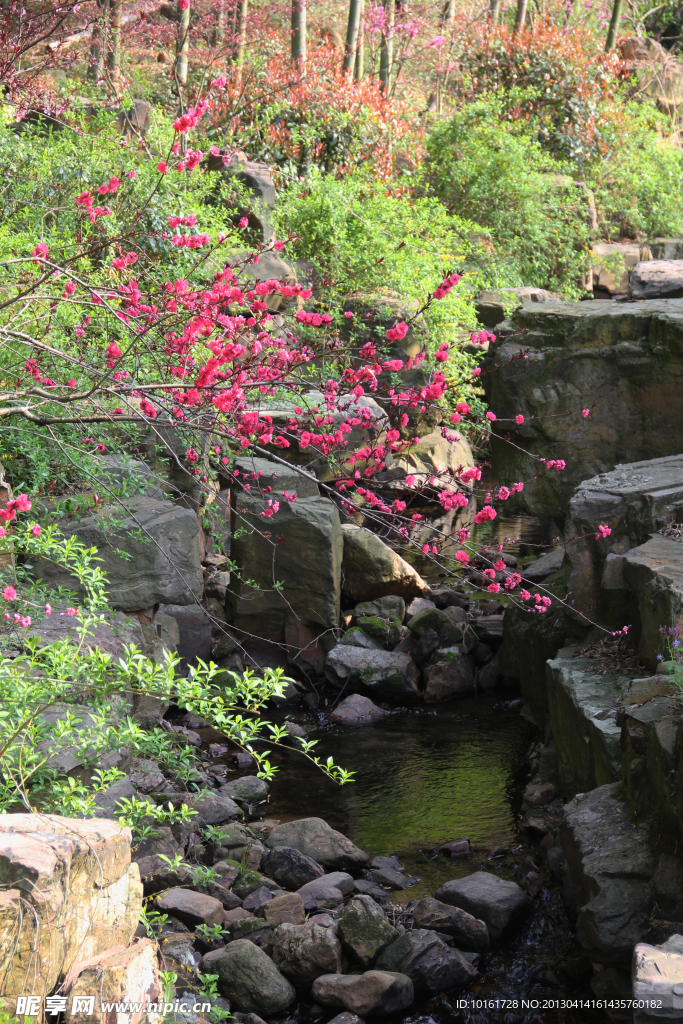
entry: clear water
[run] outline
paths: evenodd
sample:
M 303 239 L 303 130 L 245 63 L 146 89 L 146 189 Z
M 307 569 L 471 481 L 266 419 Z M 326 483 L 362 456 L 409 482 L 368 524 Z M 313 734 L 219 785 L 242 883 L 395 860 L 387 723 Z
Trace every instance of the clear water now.
M 292 750 L 273 758 L 282 769 L 272 784 L 268 817 L 280 821 L 306 816 L 321 816 L 372 855 L 397 855 L 408 873 L 420 879 L 414 886 L 392 897 L 396 903 L 432 894 L 444 881 L 486 868 L 498 871 L 504 878 L 519 879 L 521 859 L 538 851 L 531 840 L 520 835 L 515 825 L 527 776 L 526 751 L 537 733 L 520 715 L 520 700 L 482 695 L 429 708 L 395 710 L 389 718 L 375 723 L 350 727 L 329 724 L 324 714 L 298 712 L 293 715 L 318 740 L 317 753 L 355 771 L 355 783 L 337 787 Z M 410 1014 L 390 1019 L 389 1024 L 602 1024 L 607 1016 L 588 1008 L 543 1008 L 543 1000 L 592 998 L 589 987 L 568 978 L 562 968 L 580 957 L 562 902 L 559 885 L 544 874 L 544 889 L 534 901 L 534 912 L 517 936 L 485 956 L 480 965 L 482 979 L 465 992 L 418 999 Z M 440 843 L 464 837 L 470 838 L 474 852 L 470 859 L 451 861 L 437 851 Z M 458 1005 L 462 998 L 518 1000 L 518 1008 L 495 1009 Z M 538 999 L 538 1007 L 521 1010 L 521 999 Z M 294 1016 L 317 1020 L 303 1004 Z M 490 861 L 490 852 L 502 846 L 507 853 Z

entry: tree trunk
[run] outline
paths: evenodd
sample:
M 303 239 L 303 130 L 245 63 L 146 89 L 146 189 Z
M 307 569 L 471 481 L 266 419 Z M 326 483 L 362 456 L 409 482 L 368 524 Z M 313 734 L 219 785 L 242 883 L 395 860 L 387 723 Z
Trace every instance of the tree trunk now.
M 514 30 L 515 34 L 523 30 L 526 22 L 527 6 L 527 0 L 518 0 L 516 18 Z
M 190 8 L 188 4 L 185 8 L 179 6 L 180 18 L 178 32 L 176 50 L 176 59 L 175 70 L 177 81 L 181 86 L 185 86 L 187 82 L 188 66 L 189 44 Z
M 500 11 L 500 0 L 490 0 L 489 17 L 491 23 L 494 27 L 498 24 Z
M 107 57 L 107 65 L 110 71 L 116 73 L 120 71 L 121 63 L 121 14 L 122 0 L 110 0 L 110 9 L 111 13 L 110 26 L 110 36 L 109 47 Z
M 225 5 L 225 0 L 218 0 L 218 6 L 216 28 L 216 43 L 225 43 L 226 26 Z
M 622 0 L 614 0 L 613 9 L 606 42 L 605 49 L 608 53 L 614 46 L 616 37 L 618 30 L 622 7 Z
M 382 34 L 380 53 L 380 89 L 388 96 L 390 89 L 393 60 L 393 30 L 395 19 L 395 0 L 385 0 L 384 6 L 385 16 L 385 28 Z
M 246 46 L 246 34 L 248 10 L 248 0 L 239 0 L 236 10 L 235 29 L 236 40 L 235 61 L 238 71 L 238 79 L 241 80 L 242 73 L 243 69 Z
M 443 23 L 445 29 L 450 29 L 454 23 L 455 17 L 455 0 L 446 0 L 443 13 Z
M 350 0 L 349 5 L 349 11 L 343 70 L 346 74 L 350 73 L 355 66 L 357 51 L 360 21 L 361 11 L 361 0 Z
M 360 0 L 360 21 L 359 28 L 356 51 L 355 68 L 355 79 L 359 82 L 363 79 L 364 75 L 365 54 L 364 51 L 364 31 L 363 27 L 364 9 L 365 5 L 364 0 Z
M 90 64 L 89 73 L 92 78 L 99 80 L 103 78 L 105 69 L 105 59 L 108 29 L 107 24 L 108 0 L 97 0 L 96 14 L 93 28 L 90 52 Z
M 303 73 L 305 69 L 306 59 L 306 0 L 292 0 L 291 13 L 291 49 L 292 61 L 299 69 Z

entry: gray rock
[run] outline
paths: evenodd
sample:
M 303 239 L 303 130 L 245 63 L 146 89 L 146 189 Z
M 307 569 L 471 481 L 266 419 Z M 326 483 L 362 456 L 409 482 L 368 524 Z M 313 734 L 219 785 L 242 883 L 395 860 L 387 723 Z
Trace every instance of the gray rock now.
M 641 658 L 652 671 L 656 670 L 662 647 L 661 626 L 676 628 L 683 613 L 683 544 L 672 538 L 656 534 L 643 544 L 627 552 L 622 559 L 622 572 L 625 583 L 623 593 L 633 593 L 637 604 L 640 626 L 639 651 Z
M 292 847 L 310 857 L 324 868 L 331 870 L 360 869 L 368 862 L 369 856 L 353 844 L 347 837 L 331 828 L 323 819 L 312 817 L 284 823 L 272 829 L 265 842 L 267 848 L 272 849 L 283 846 Z
M 225 795 L 220 791 L 207 791 L 199 794 L 187 793 L 163 794 L 162 802 L 170 802 L 175 806 L 180 807 L 183 803 L 194 809 L 198 813 L 193 818 L 193 823 L 197 825 L 219 825 L 243 816 L 244 812 L 231 798 Z
M 245 776 L 228 783 L 220 788 L 221 794 L 228 797 L 238 803 L 247 802 L 251 804 L 263 802 L 268 798 L 269 787 L 266 781 L 256 776 Z
M 396 857 L 384 856 L 380 855 L 373 857 L 369 865 L 370 869 L 374 869 L 381 870 L 388 869 L 395 872 L 404 872 L 405 868 Z
M 272 891 L 264 886 L 261 886 L 254 890 L 244 897 L 242 905 L 243 909 L 248 912 L 253 913 L 260 908 L 266 903 L 272 901 L 274 895 Z
M 425 990 L 431 993 L 445 991 L 466 985 L 477 977 L 478 971 L 458 951 L 447 946 L 433 931 L 414 929 L 401 936 L 381 953 L 376 963 L 376 969 L 396 972 L 407 975 L 413 983 L 415 991 Z
M 280 895 L 276 895 L 256 909 L 255 914 L 262 919 L 271 927 L 276 927 L 283 924 L 294 925 L 303 925 L 305 918 L 305 911 L 303 901 L 297 893 L 284 893 Z
M 377 640 L 370 636 L 359 626 L 353 626 L 345 632 L 339 641 L 339 644 L 360 648 L 366 650 L 381 650 L 382 646 Z
M 683 297 L 683 260 L 647 260 L 636 263 L 629 276 L 629 296 L 635 300 L 670 299 Z
M 274 961 L 281 971 L 299 990 L 307 988 L 320 976 L 326 974 L 339 974 L 342 970 L 342 950 L 333 928 L 321 926 L 318 922 L 320 917 L 313 917 L 304 924 L 296 925 L 284 923 L 274 930 L 271 942 L 271 954 Z
M 616 708 L 626 693 L 630 682 L 628 677 L 610 673 L 599 676 L 592 660 L 587 658 L 558 658 L 546 664 L 550 682 L 547 691 L 557 759 L 560 786 L 565 796 L 572 796 L 618 780 L 621 776 L 621 727 L 616 725 Z
M 506 319 L 505 307 L 511 305 L 525 305 L 533 303 L 550 301 L 552 297 L 549 291 L 541 288 L 520 287 L 507 289 L 491 290 L 485 290 L 479 293 L 475 303 L 475 308 L 479 321 L 490 330 Z
M 350 874 L 340 871 L 336 871 L 324 875 L 317 880 L 322 884 L 336 888 L 345 896 L 349 895 L 353 892 L 354 884 L 354 879 Z
M 618 784 L 601 786 L 588 793 L 579 794 L 564 807 L 560 832 L 563 849 L 567 858 L 577 906 L 577 937 L 593 962 L 616 966 L 629 961 L 633 947 L 646 936 L 649 927 L 647 917 L 652 906 L 652 878 L 655 867 L 654 858 L 649 849 L 647 833 L 631 824 L 628 804 L 617 798 Z
M 424 670 L 425 685 L 424 696 L 425 702 L 436 702 L 450 699 L 457 696 L 464 696 L 475 692 L 475 683 L 474 660 L 470 655 L 462 654 L 457 646 L 438 650 L 432 657 Z
M 439 638 L 440 646 L 449 647 L 460 642 L 463 635 L 462 630 L 447 613 L 434 607 L 424 609 L 412 617 L 408 625 L 411 632 L 420 637 L 428 630 L 433 630 Z
M 315 913 L 333 910 L 342 905 L 344 897 L 340 890 L 319 880 L 315 880 L 306 884 L 298 890 L 298 894 L 303 900 L 305 910 L 310 913 Z
M 317 862 L 297 849 L 290 847 L 276 847 L 266 853 L 261 862 L 261 870 L 285 889 L 298 890 L 307 883 L 320 878 L 324 875 L 324 871 Z
M 599 618 L 627 610 L 622 603 L 614 609 L 615 590 L 623 590 L 628 586 L 621 572 L 621 555 L 648 541 L 649 537 L 673 518 L 674 511 L 683 501 L 683 454 L 670 457 L 617 465 L 613 471 L 583 480 L 571 498 L 565 530 L 568 571 L 568 588 L 576 606 L 583 609 L 590 618 Z M 612 532 L 606 540 L 597 540 L 599 524 L 609 524 Z M 676 441 L 676 452 L 683 446 Z
M 391 924 L 382 910 L 369 895 L 360 895 L 354 897 L 346 906 L 338 921 L 338 936 L 345 950 L 355 961 L 360 963 L 364 968 L 368 968 L 380 953 L 397 938 L 399 934 L 396 928 Z
M 354 623 L 367 635 L 374 639 L 384 649 L 392 649 L 398 644 L 402 637 L 402 626 L 400 620 L 394 617 L 390 618 L 382 618 L 374 616 L 359 616 L 354 618 Z
M 301 626 L 310 627 L 313 632 L 338 627 L 340 610 L 340 585 L 343 542 L 338 510 L 335 504 L 327 498 L 309 497 L 292 502 L 280 502 L 278 513 L 266 520 L 259 515 L 267 506 L 268 498 L 253 491 L 237 494 L 235 514 L 246 530 L 234 539 L 231 554 L 239 568 L 244 568 L 243 579 L 236 578 L 230 592 L 233 621 L 232 632 L 239 638 L 259 637 L 263 640 L 303 648 L 301 643 L 292 643 L 298 636 Z M 281 540 L 276 544 L 263 533 L 276 533 Z M 282 591 L 273 587 L 273 579 L 284 582 Z M 288 629 L 296 632 L 296 638 L 287 635 Z M 253 580 L 259 589 L 248 584 L 246 580 Z
M 203 578 L 199 555 L 199 537 L 197 516 L 191 509 L 144 496 L 126 499 L 124 509 L 108 505 L 78 520 L 62 519 L 57 526 L 64 537 L 77 536 L 86 547 L 97 547 L 100 567 L 108 579 L 109 605 L 123 611 L 134 611 L 151 608 L 159 602 L 186 605 L 202 599 Z M 77 580 L 56 564 L 44 559 L 33 559 L 33 574 L 52 587 L 63 586 L 80 594 L 84 593 Z M 131 558 L 122 558 L 117 551 L 126 552 Z
M 332 686 L 342 687 L 347 683 L 353 687 L 364 687 L 382 699 L 398 701 L 415 700 L 419 698 L 418 682 L 419 678 L 417 667 L 409 655 L 395 652 L 362 650 L 358 648 L 338 645 L 328 654 L 325 663 L 325 675 Z
M 352 524 L 345 524 L 342 528 L 344 540 L 344 550 L 342 567 L 343 577 L 343 591 L 353 603 L 372 600 L 388 595 L 397 595 L 408 601 L 415 596 L 429 597 L 430 589 L 413 568 L 374 533 Z
M 95 456 L 97 484 L 97 490 L 109 496 L 115 494 L 124 499 L 132 495 L 139 494 L 159 500 L 165 500 L 161 484 L 168 490 L 168 484 L 153 474 L 149 465 L 125 455 L 109 455 Z
M 254 1013 L 268 1017 L 282 1013 L 294 1001 L 296 994 L 292 985 L 282 975 L 272 960 L 255 944 L 245 939 L 231 942 L 227 947 L 207 953 L 202 960 L 202 973 L 219 974 L 219 988 L 239 1012 Z
M 195 927 L 202 924 L 211 925 L 223 922 L 224 908 L 220 901 L 212 897 L 184 888 L 172 888 L 164 891 L 154 898 L 154 909 L 171 914 L 190 926 Z
M 285 492 L 296 494 L 298 500 L 320 497 L 320 490 L 317 482 L 304 467 L 296 467 L 275 462 L 269 459 L 249 456 L 235 459 L 235 468 L 239 480 L 249 483 L 251 490 L 269 496 L 283 497 Z
M 477 918 L 459 907 L 447 905 L 434 898 L 426 898 L 419 901 L 414 910 L 414 926 L 419 929 L 431 929 L 452 936 L 458 948 L 482 953 L 487 951 L 490 945 L 488 929 L 484 921 Z
M 391 888 L 395 890 L 405 890 L 415 883 L 416 879 L 405 874 L 393 867 L 384 867 L 368 871 L 367 873 L 371 880 L 379 885 Z
M 413 1003 L 414 991 L 411 980 L 406 975 L 372 970 L 361 975 L 352 975 L 330 974 L 319 977 L 313 984 L 312 995 L 316 1001 L 329 1006 L 342 1006 L 354 1014 L 365 1016 L 374 1014 L 383 1016 L 405 1010 Z
M 434 601 L 425 598 L 417 597 L 412 600 L 406 608 L 405 617 L 406 624 L 408 623 L 416 616 L 422 612 L 429 609 L 436 608 Z
M 542 555 L 525 566 L 521 573 L 523 581 L 535 583 L 540 582 L 561 569 L 563 563 L 565 550 L 564 545 Z
M 244 825 L 237 823 L 232 823 L 219 828 L 217 834 L 215 860 L 226 860 L 241 861 L 255 839 L 254 833 Z
M 359 1017 L 346 1011 L 336 1015 L 328 1024 L 364 1024 L 364 1021 Z
M 352 694 L 339 703 L 329 716 L 330 722 L 351 723 L 357 723 L 368 722 L 380 718 L 385 717 L 390 713 L 376 706 L 370 699 L 359 694 Z
M 465 877 L 447 882 L 438 889 L 435 895 L 438 901 L 457 907 L 485 922 L 492 942 L 508 935 L 521 925 L 532 909 L 532 901 L 520 886 L 513 882 L 504 880 L 491 873 L 479 871 Z
M 636 1010 L 634 1021 L 638 1024 L 665 1019 L 681 1020 L 683 1005 L 683 942 L 676 949 L 666 949 L 672 944 L 670 940 L 662 946 L 654 946 L 644 943 L 638 943 L 633 951 L 632 972 L 632 996 L 634 1000 L 645 1002 L 645 1009 Z M 650 1007 L 655 1000 L 654 1013 L 648 1013 L 647 1005 L 649 1000 Z M 681 940 L 681 936 L 674 936 L 675 939 Z
M 125 778 L 117 780 L 109 786 L 95 797 L 95 803 L 98 809 L 95 813 L 97 817 L 101 817 L 114 818 L 116 810 L 120 807 L 120 801 L 124 799 L 129 799 L 137 796 L 137 790 L 127 775 Z
M 402 624 L 406 611 L 406 603 L 401 596 L 391 594 L 372 601 L 361 602 L 356 605 L 353 613 L 354 619 L 362 617 L 376 617 L 386 619 L 398 619 Z
M 523 492 L 515 497 L 532 515 L 565 516 L 567 500 L 581 481 L 600 473 L 608 473 L 618 462 L 629 463 L 679 454 L 683 446 L 683 412 L 676 407 L 676 383 L 682 358 L 679 339 L 683 330 L 683 301 L 678 299 L 628 303 L 552 301 L 534 306 L 525 306 L 497 329 L 498 340 L 485 359 L 485 367 L 499 365 L 502 369 L 482 376 L 488 402 L 498 416 L 491 447 L 493 478 L 508 482 L 526 480 Z M 544 470 L 531 480 L 538 464 L 531 455 L 566 460 L 565 471 Z M 643 423 L 640 403 L 643 392 L 658 394 Z M 518 355 L 520 331 L 524 331 L 524 346 L 530 349 L 529 360 L 509 362 L 512 355 Z M 513 421 L 519 412 L 526 418 L 520 426 Z M 515 449 L 501 437 L 510 433 Z M 591 413 L 585 420 L 579 412 L 586 407 Z M 567 536 L 574 535 L 567 523 Z

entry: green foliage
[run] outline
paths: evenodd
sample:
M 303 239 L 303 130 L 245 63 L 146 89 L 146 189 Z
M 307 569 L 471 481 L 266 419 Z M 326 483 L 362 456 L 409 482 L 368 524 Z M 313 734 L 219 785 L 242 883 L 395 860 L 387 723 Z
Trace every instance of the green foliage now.
M 482 102 L 469 105 L 449 121 L 437 127 L 428 141 L 428 170 L 435 192 L 450 210 L 484 225 L 490 230 L 499 257 L 491 264 L 501 286 L 529 285 L 563 290 L 566 295 L 577 297 L 577 279 L 586 264 L 586 255 L 590 242 L 588 211 L 583 190 L 577 188 L 566 175 L 567 168 L 553 159 L 534 138 L 502 119 L 499 104 Z
M 136 694 L 159 696 L 203 717 L 238 747 L 250 751 L 261 777 L 271 779 L 277 769 L 269 760 L 270 750 L 261 748 L 266 735 L 269 743 L 283 739 L 282 730 L 261 718 L 260 711 L 273 696 L 281 696 L 287 681 L 281 671 L 266 670 L 262 679 L 249 671 L 242 675 L 220 672 L 215 665 L 201 663 L 185 677 L 178 674 L 179 659 L 168 652 L 161 664 L 150 661 L 131 646 L 118 661 L 90 644 L 94 629 L 105 620 L 98 612 L 106 603 L 106 581 L 96 563 L 95 549 L 87 549 L 74 537 L 64 540 L 53 525 L 34 537 L 29 526 L 15 526 L 0 542 L 0 553 L 48 556 L 75 575 L 86 592 L 83 612 L 72 616 L 72 633 L 47 645 L 13 636 L 24 649 L 18 656 L 0 658 L 0 813 L 22 808 L 69 815 L 92 815 L 96 799 L 121 773 L 100 768 L 102 756 L 125 748 L 138 757 L 156 756 L 177 781 L 192 778 L 197 756 L 177 739 L 159 731 L 146 732 L 131 718 Z M 133 829 L 138 839 L 146 839 L 159 824 L 183 823 L 196 813 L 184 803 L 153 806 L 137 798 L 121 800 L 116 818 Z M 4 597 L 7 608 L 42 612 L 34 589 L 13 579 L 17 594 Z M 350 779 L 350 773 L 313 755 L 310 742 L 302 754 L 340 784 Z M 192 867 L 190 872 L 199 884 L 215 876 L 208 868 Z M 1 584 L 4 588 L 13 571 L 10 562 Z

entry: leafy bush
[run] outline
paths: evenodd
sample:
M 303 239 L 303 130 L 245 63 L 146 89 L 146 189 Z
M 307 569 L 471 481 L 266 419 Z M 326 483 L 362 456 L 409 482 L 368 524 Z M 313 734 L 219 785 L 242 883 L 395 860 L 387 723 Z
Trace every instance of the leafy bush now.
M 499 281 L 501 285 L 526 285 L 561 290 L 569 297 L 578 293 L 578 279 L 585 264 L 590 237 L 585 193 L 576 187 L 565 173 L 568 168 L 545 152 L 537 140 L 502 119 L 500 104 L 479 102 L 468 106 L 448 122 L 438 126 L 428 140 L 427 170 L 435 192 L 453 214 L 475 221 L 490 229 L 498 253 Z
M 421 156 L 421 133 L 417 119 L 403 103 L 383 96 L 376 81 L 369 79 L 357 83 L 341 72 L 338 51 L 327 45 L 308 52 L 306 75 L 302 77 L 297 70 L 279 56 L 274 57 L 251 78 L 246 89 L 235 71 L 227 81 L 223 97 L 212 100 L 211 115 L 214 136 L 224 149 L 237 148 L 246 150 L 252 158 L 276 164 L 284 180 L 298 179 L 315 166 L 326 172 L 345 174 L 362 165 L 369 167 L 375 176 L 386 179 L 391 176 L 399 149 L 416 164 Z

